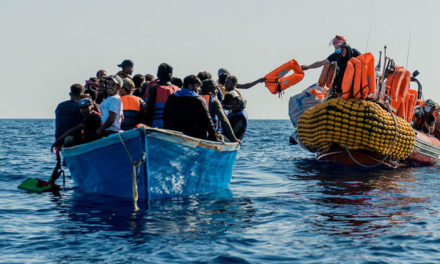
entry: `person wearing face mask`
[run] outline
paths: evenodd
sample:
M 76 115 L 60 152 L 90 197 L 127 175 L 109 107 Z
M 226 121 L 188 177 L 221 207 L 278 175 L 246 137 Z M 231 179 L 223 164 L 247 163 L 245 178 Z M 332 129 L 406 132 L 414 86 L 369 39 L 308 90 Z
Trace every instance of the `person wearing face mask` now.
M 432 99 L 428 99 L 425 103 L 423 107 L 415 110 L 414 116 L 413 119 L 413 126 L 416 130 L 420 130 L 426 133 L 430 134 L 434 134 L 435 128 L 436 118 L 434 114 L 435 108 L 435 103 Z
M 348 62 L 352 57 L 356 57 L 362 54 L 359 51 L 351 47 L 346 43 L 346 39 L 342 36 L 337 35 L 331 40 L 330 44 L 334 46 L 335 52 L 322 61 L 318 61 L 309 65 L 303 65 L 301 66 L 303 70 L 318 68 L 332 62 L 336 62 L 337 67 L 335 77 L 333 84 L 332 89 L 333 94 L 341 94 L 341 87 L 344 73 Z

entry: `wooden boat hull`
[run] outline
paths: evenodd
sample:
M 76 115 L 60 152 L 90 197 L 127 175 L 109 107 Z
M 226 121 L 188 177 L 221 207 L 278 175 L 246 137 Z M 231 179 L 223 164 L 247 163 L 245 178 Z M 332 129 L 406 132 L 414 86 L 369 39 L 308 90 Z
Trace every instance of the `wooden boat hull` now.
M 126 149 L 118 134 L 86 144 L 64 149 L 62 153 L 76 186 L 84 193 L 95 193 L 127 198 L 133 198 L 133 165 L 126 150 L 130 153 L 133 161 L 141 161 L 138 170 L 138 176 L 136 181 L 139 199 L 158 199 L 176 196 L 187 196 L 212 192 L 228 188 L 232 175 L 232 171 L 239 145 L 235 143 L 224 143 L 208 141 L 190 137 L 178 132 L 160 129 L 146 128 L 141 127 L 121 133 Z M 146 156 L 143 163 L 142 156 Z

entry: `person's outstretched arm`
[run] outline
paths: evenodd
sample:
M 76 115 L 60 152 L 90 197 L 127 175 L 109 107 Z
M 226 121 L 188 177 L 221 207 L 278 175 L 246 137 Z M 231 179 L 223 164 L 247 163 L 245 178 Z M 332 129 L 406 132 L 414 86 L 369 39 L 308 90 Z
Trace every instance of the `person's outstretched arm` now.
M 318 61 L 309 65 L 303 65 L 300 67 L 304 70 L 312 69 L 321 67 L 322 66 L 328 63 L 330 63 L 330 61 L 328 59 L 324 59 L 326 60 Z
M 263 78 L 260 78 L 252 82 L 243 84 L 237 84 L 237 88 L 240 89 L 248 89 L 256 85 L 256 84 L 264 82 L 266 80 L 263 76 Z

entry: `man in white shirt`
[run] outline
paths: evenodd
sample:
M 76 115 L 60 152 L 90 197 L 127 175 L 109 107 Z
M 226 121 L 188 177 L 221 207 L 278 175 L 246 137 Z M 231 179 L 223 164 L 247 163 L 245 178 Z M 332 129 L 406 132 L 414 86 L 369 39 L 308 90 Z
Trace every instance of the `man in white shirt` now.
M 100 128 L 99 127 L 96 134 L 103 136 L 107 136 L 113 133 L 117 133 L 120 129 L 123 117 L 123 108 L 119 92 L 123 84 L 123 80 L 117 75 L 113 75 L 106 78 L 107 82 L 107 91 L 108 97 L 104 100 L 100 106 L 101 111 L 102 115 L 101 120 L 102 124 Z

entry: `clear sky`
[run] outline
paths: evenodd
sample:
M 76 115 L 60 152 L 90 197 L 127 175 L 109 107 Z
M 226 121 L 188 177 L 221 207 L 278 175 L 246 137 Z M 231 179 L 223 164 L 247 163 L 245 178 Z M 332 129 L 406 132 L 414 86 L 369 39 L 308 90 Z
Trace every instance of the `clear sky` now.
M 352 1 L 236 0 L 213 1 L 209 0 L 143 1 L 59 1 L 30 1 L 0 0 L 0 67 L 1 77 L 0 118 L 53 118 L 56 105 L 60 102 L 68 99 L 69 88 L 72 83 L 82 83 L 102 68 L 112 74 L 118 71 L 117 65 L 125 58 L 133 59 L 135 73 L 156 73 L 158 64 L 165 61 L 174 67 L 174 75 L 180 77 L 206 70 L 216 76 L 218 67 L 224 67 L 237 76 L 241 83 L 252 81 L 263 76 L 286 61 L 294 58 L 302 65 L 326 58 L 334 50 L 327 44 L 336 33 L 345 36 L 351 46 L 365 52 L 370 28 L 371 32 L 367 49 L 376 56 L 385 43 L 388 47 L 388 54 L 400 65 L 406 66 L 410 29 L 412 33 L 408 69 L 412 71 L 418 68 L 426 99 L 430 97 L 440 103 L 439 81 L 440 71 L 440 57 L 440 1 L 367 1 Z M 317 81 L 321 69 L 308 70 L 303 81 L 287 90 L 282 99 L 270 93 L 262 83 L 245 92 L 248 113 L 251 118 L 288 118 L 288 98 Z

